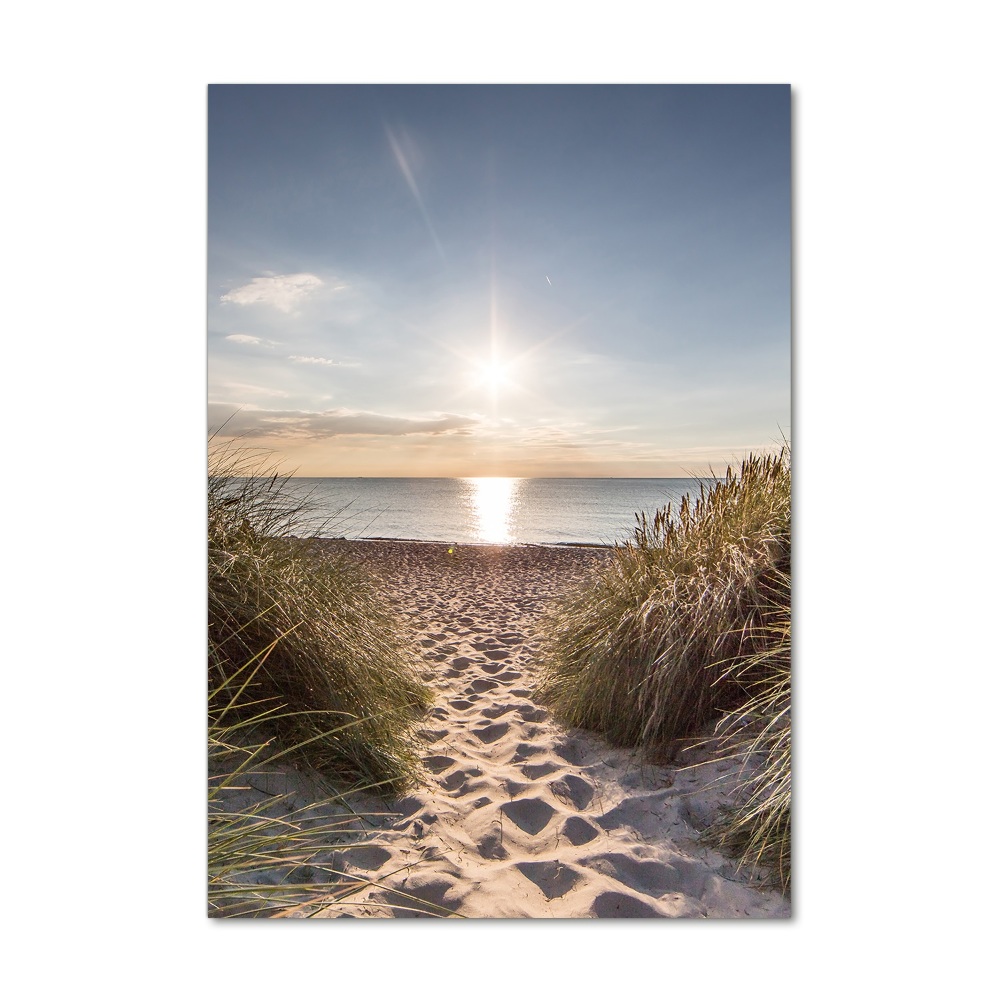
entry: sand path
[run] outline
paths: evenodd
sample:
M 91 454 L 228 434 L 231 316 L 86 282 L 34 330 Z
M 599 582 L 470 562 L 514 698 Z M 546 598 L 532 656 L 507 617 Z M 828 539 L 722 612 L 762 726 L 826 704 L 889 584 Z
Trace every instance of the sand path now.
M 446 911 L 470 917 L 779 917 L 791 914 L 787 898 L 753 887 L 751 873 L 736 873 L 731 862 L 698 842 L 697 835 L 726 800 L 726 772 L 719 764 L 690 770 L 643 765 L 637 756 L 580 730 L 565 731 L 534 698 L 539 618 L 551 601 L 608 557 L 606 551 L 578 548 L 448 546 L 435 544 L 368 541 L 335 543 L 385 581 L 387 595 L 409 621 L 427 662 L 422 674 L 438 695 L 418 735 L 425 743 L 426 781 L 390 807 L 368 844 L 345 852 L 346 869 L 378 883 L 354 898 L 346 914 L 359 917 L 412 916 L 406 895 Z M 340 905 L 320 915 L 345 916 Z

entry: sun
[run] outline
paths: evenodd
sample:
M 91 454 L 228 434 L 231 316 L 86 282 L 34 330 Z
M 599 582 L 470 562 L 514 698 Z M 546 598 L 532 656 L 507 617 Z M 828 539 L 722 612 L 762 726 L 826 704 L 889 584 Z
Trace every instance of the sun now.
M 477 362 L 471 376 L 473 388 L 485 388 L 495 395 L 502 389 L 509 388 L 515 385 L 511 376 L 511 364 L 494 359 L 486 361 Z

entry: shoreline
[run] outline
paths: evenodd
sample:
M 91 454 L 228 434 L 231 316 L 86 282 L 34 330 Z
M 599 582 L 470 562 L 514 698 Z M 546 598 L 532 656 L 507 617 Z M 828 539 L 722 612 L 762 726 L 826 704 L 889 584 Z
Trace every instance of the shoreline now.
M 346 536 L 317 536 L 310 540 L 322 542 L 349 542 L 353 543 L 384 542 L 405 544 L 474 547 L 491 549 L 510 548 L 575 548 L 612 550 L 618 547 L 617 543 L 574 541 L 536 542 L 504 542 L 464 541 L 436 539 L 423 539 L 389 536 L 367 536 L 358 538 Z

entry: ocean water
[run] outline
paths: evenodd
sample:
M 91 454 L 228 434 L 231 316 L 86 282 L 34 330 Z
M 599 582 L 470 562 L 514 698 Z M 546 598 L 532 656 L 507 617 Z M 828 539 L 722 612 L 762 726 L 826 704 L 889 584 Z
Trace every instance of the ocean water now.
M 670 502 L 677 504 L 684 494 L 698 495 L 700 483 L 712 480 L 682 479 L 522 479 L 493 477 L 460 479 L 440 478 L 297 478 L 290 481 L 296 491 L 308 495 L 316 512 L 311 527 L 323 536 L 357 538 L 386 538 L 465 543 L 516 544 L 609 544 L 630 538 L 637 511 L 649 514 Z

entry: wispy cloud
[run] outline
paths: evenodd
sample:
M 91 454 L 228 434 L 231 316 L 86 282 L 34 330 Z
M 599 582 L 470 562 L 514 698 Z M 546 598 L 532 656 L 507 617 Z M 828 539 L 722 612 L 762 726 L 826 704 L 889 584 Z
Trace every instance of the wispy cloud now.
M 229 334 L 224 339 L 231 342 L 241 344 L 255 346 L 275 346 L 275 342 L 270 340 L 246 334 Z
M 287 313 L 292 312 L 297 303 L 323 285 L 323 281 L 315 275 L 308 273 L 256 277 L 247 284 L 238 287 L 221 296 L 221 302 L 242 305 L 267 304 Z
M 297 363 L 344 367 L 360 367 L 359 362 L 343 362 L 321 357 L 294 355 L 290 355 L 289 360 Z
M 283 390 L 271 388 L 254 384 L 235 382 L 225 382 L 220 385 L 220 388 L 229 392 L 233 391 L 258 395 L 274 397 L 286 397 L 290 394 Z
M 319 412 L 246 408 L 233 415 L 233 405 L 219 402 L 210 404 L 209 426 L 220 426 L 227 420 L 226 433 L 250 438 L 287 437 L 318 439 L 349 435 L 399 436 L 414 434 L 429 434 L 464 433 L 479 423 L 476 417 L 441 412 L 425 416 L 398 416 L 339 408 Z

